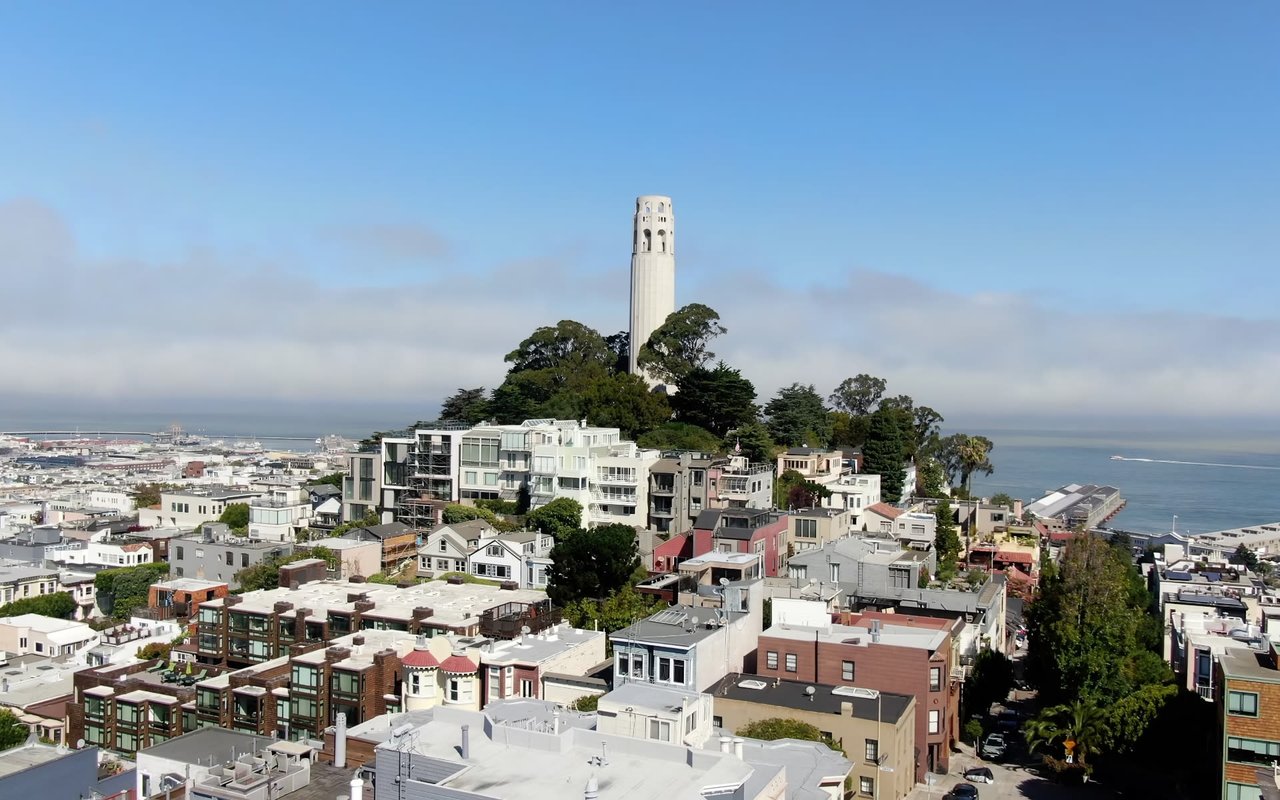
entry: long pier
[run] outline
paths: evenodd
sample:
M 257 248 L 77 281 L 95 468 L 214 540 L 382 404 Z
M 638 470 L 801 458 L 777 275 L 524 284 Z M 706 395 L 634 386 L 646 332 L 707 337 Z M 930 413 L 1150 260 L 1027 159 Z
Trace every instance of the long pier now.
M 0 432 L 0 436 L 73 436 L 87 438 L 97 438 L 105 436 L 143 436 L 148 437 L 169 436 L 168 432 L 120 431 L 85 431 L 64 430 L 60 431 L 6 431 Z M 207 439 L 240 439 L 290 441 L 303 441 L 314 442 L 317 437 L 285 436 L 254 434 L 210 434 L 202 433 L 198 436 Z

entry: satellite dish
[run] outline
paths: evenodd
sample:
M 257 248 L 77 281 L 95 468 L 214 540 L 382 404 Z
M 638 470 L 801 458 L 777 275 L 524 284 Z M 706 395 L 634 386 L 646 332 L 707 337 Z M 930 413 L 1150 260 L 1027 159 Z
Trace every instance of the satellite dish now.
M 527 635 L 531 633 L 531 628 L 526 625 L 521 627 L 521 632 L 523 635 Z
M 80 738 L 77 742 L 76 749 L 83 749 L 86 743 L 84 738 Z
M 813 698 L 816 693 L 816 687 L 810 685 L 805 688 L 805 693 L 809 698 L 812 702 Z
M 728 586 L 730 582 L 728 578 L 724 577 L 719 578 L 719 584 L 723 587 Z

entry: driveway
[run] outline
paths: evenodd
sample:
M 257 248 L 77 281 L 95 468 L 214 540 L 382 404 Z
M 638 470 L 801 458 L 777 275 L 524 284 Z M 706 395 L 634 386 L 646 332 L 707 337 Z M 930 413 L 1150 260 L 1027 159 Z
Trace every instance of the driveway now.
M 964 781 L 963 772 L 971 766 L 985 766 L 991 769 L 995 779 L 993 784 L 978 784 L 981 800 L 1013 800 L 1018 797 L 1033 800 L 1096 800 L 1119 797 L 1115 793 L 1095 784 L 1076 787 L 1063 786 L 1037 776 L 1038 760 L 1013 759 L 1005 763 L 988 762 L 978 758 L 970 747 L 963 746 L 961 751 L 952 754 L 949 775 L 931 776 L 935 782 L 932 786 L 918 785 L 908 796 L 908 800 L 942 800 L 953 786 Z

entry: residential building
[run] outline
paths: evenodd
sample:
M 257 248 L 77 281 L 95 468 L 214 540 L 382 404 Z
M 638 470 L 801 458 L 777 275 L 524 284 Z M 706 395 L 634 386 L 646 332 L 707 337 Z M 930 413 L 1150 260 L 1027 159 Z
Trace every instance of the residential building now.
M 832 493 L 823 500 L 823 506 L 847 510 L 850 514 L 850 526 L 856 530 L 863 530 L 863 510 L 867 508 L 881 503 L 881 480 L 880 475 L 845 471 L 837 480 L 823 485 Z
M 713 701 L 711 695 L 683 688 L 649 683 L 627 682 L 597 699 L 597 730 L 602 733 L 626 736 L 660 742 L 702 748 L 713 735 Z
M 384 723 L 367 724 L 353 731 L 351 736 L 376 742 L 372 767 L 376 774 L 374 800 L 394 800 L 402 790 L 406 797 L 464 797 L 476 800 L 541 800 L 566 797 L 606 798 L 625 795 L 640 798 L 693 798 L 720 797 L 754 800 L 794 799 L 839 800 L 851 764 L 823 745 L 810 742 L 742 742 L 739 755 L 731 738 L 722 749 L 710 745 L 704 748 L 647 740 L 640 735 L 596 731 L 597 716 L 565 712 L 552 704 L 535 700 L 514 700 L 497 703 L 480 712 L 446 707 L 412 713 L 399 729 Z
M 922 573 L 929 574 L 937 567 L 933 553 L 904 549 L 888 541 L 866 537 L 845 537 L 823 544 L 817 548 L 798 549 L 789 561 L 788 574 L 797 584 L 828 583 L 843 587 L 851 585 L 854 590 L 881 597 L 899 590 L 914 589 L 919 586 Z
M 249 500 L 250 515 L 248 533 L 250 538 L 264 541 L 283 542 L 296 542 L 302 532 L 310 527 L 313 510 L 310 494 L 301 487 L 282 487 L 276 486 Z
M 6 538 L 0 539 L 0 562 L 18 562 L 42 567 L 47 556 L 65 544 L 62 533 L 57 527 L 37 527 L 20 530 Z
M 140 508 L 138 524 L 143 527 L 174 527 L 190 530 L 206 522 L 218 520 L 228 504 L 237 503 L 247 504 L 260 493 L 254 490 L 233 489 L 221 486 L 201 486 L 162 492 L 159 508 Z
M 924 782 L 926 772 L 946 772 L 952 747 L 959 739 L 959 693 L 962 677 L 953 653 L 954 635 L 961 623 L 953 620 L 890 614 L 869 613 L 844 617 L 851 624 L 821 623 L 820 619 L 802 621 L 820 624 L 775 624 L 760 635 L 757 672 L 762 678 L 801 681 L 840 686 L 851 686 L 913 696 L 916 700 L 915 741 L 921 757 L 915 764 L 915 781 Z M 826 615 L 818 603 L 817 618 Z
M 427 637 L 451 633 L 464 636 L 484 635 L 499 638 L 514 638 L 526 626 L 536 633 L 560 621 L 543 591 L 501 588 L 489 585 L 434 581 L 402 589 L 387 585 L 327 580 L 307 583 L 299 587 L 255 591 L 201 603 L 197 617 L 197 659 L 203 664 L 225 664 L 243 666 L 282 657 L 294 645 L 329 641 L 337 637 L 365 630 L 394 630 Z
M 840 450 L 806 447 L 792 447 L 777 457 L 777 472 L 779 476 L 788 471 L 796 472 L 809 481 L 824 485 L 836 482 L 844 472 L 844 455 Z
M 545 589 L 551 564 L 550 554 L 555 541 L 552 536 L 535 531 L 501 532 L 491 530 L 483 533 L 471 549 L 467 559 L 466 571 L 474 576 L 491 580 L 514 581 L 523 589 Z
M 895 531 L 897 518 L 906 512 L 902 509 L 884 502 L 880 502 L 864 508 L 862 530 L 873 535 L 892 536 Z
M 989 503 L 980 499 L 970 500 L 952 499 L 949 503 L 952 509 L 953 518 L 962 534 L 975 538 L 986 538 L 1006 533 L 1011 526 L 1018 525 L 1021 519 L 1021 501 L 1015 501 L 1014 507 Z M 925 500 L 921 505 L 922 510 L 932 513 L 937 505 L 937 500 Z
M 93 533 L 88 542 L 79 544 L 79 546 L 59 548 L 48 553 L 49 560 L 62 565 L 99 569 L 135 566 L 153 561 L 153 553 L 151 548 L 141 543 L 121 543 L 111 534 L 104 532 Z
M 1148 580 L 1158 600 L 1162 617 L 1168 619 L 1171 608 L 1175 606 L 1193 606 L 1201 609 L 1216 608 L 1223 616 L 1232 616 L 1250 622 L 1259 622 L 1261 591 L 1255 577 L 1245 567 L 1223 561 L 1199 561 L 1184 558 L 1162 566 L 1158 564 L 1149 573 Z
M 343 522 L 343 512 L 342 491 L 340 487 L 325 483 L 320 484 L 310 484 L 303 487 L 307 493 L 308 499 L 311 506 L 311 517 L 308 524 L 311 529 L 317 531 L 331 531 Z
M 449 573 L 469 573 L 467 561 L 472 549 L 477 546 L 483 534 L 497 531 L 485 520 L 471 520 L 466 522 L 442 525 L 425 534 L 423 543 L 418 547 L 418 577 L 437 578 Z
M 62 718 L 50 719 L 45 709 L 72 695 L 74 677 L 84 666 L 77 658 L 85 652 L 83 648 L 77 656 L 9 655 L 3 659 L 7 662 L 0 677 L 0 707 L 14 713 L 19 719 L 43 735 L 56 739 L 61 738 Z M 74 737 L 67 740 L 74 742 Z
M 1280 672 L 1275 645 L 1264 639 L 1257 649 L 1231 649 L 1219 658 L 1216 668 L 1218 692 L 1215 697 L 1221 741 L 1222 767 L 1219 773 L 1222 783 L 1220 797 L 1226 800 L 1260 800 L 1266 796 L 1260 787 L 1276 785 L 1274 765 L 1280 760 Z
M 774 472 L 772 463 L 751 463 L 745 456 L 734 455 L 726 459 L 720 459 L 713 463 L 709 472 L 713 493 L 708 497 L 709 507 L 728 508 L 772 508 L 774 504 Z
M 658 612 L 632 625 L 610 634 L 615 663 L 614 674 L 616 685 L 631 681 L 656 683 L 703 692 L 727 673 L 743 671 L 748 656 L 754 652 L 762 621 L 763 583 L 756 581 L 715 587 L 711 590 L 723 592 L 720 607 L 680 604 Z
M 96 632 L 87 624 L 31 613 L 7 617 L 0 617 L 0 652 L 16 656 L 31 654 L 53 658 L 71 659 L 94 644 L 98 638 Z
M 200 533 L 170 541 L 171 554 L 170 563 L 173 577 L 185 577 L 226 583 L 234 590 L 240 588 L 234 576 L 243 569 L 290 554 L 294 547 L 288 543 L 256 540 L 232 534 L 223 523 L 208 523 L 200 527 Z
M 180 735 L 195 727 L 194 688 L 166 679 L 160 673 L 161 661 L 148 661 L 123 664 L 110 664 L 81 670 L 75 673 L 70 686 L 71 700 L 67 706 L 67 742 L 83 740 L 88 744 L 132 756 L 138 750 Z M 184 723 L 184 714 L 191 715 Z
M 850 535 L 851 515 L 848 510 L 836 508 L 809 508 L 807 509 L 793 509 L 786 517 L 788 540 L 795 552 L 819 548 L 837 539 Z
M 148 597 L 148 608 L 154 610 L 153 617 L 157 619 L 186 618 L 192 616 L 199 603 L 218 598 L 225 598 L 229 593 L 229 585 L 223 581 L 209 581 L 192 578 L 176 578 L 151 584 Z
M 765 576 L 774 577 L 785 574 L 788 546 L 786 515 L 766 509 L 733 508 L 729 509 L 711 509 L 703 512 L 695 523 L 693 535 L 689 542 L 694 545 L 687 557 L 681 552 L 681 558 L 699 556 L 712 551 L 723 553 L 752 553 L 760 555 Z M 702 550 L 697 544 L 706 541 L 710 549 Z
M 385 436 L 372 450 L 350 454 L 346 465 L 347 473 L 343 480 L 342 501 L 342 519 L 350 521 L 361 520 L 371 513 L 380 513 L 382 523 L 393 520 L 396 503 L 395 493 L 397 489 L 404 490 L 407 477 L 405 455 L 410 439 Z M 388 492 L 384 494 L 384 477 L 400 483 L 387 486 Z
M 318 762 L 314 748 L 301 742 L 272 740 L 244 732 L 208 727 L 153 745 L 138 752 L 134 791 L 137 798 L 164 797 L 168 800 L 203 800 L 210 797 L 219 800 L 330 800 L 340 794 L 353 800 L 363 800 L 353 796 L 351 771 Z
M 1241 544 L 1259 556 L 1273 555 L 1280 551 L 1280 522 L 1256 525 L 1186 536 L 1175 533 L 1165 535 L 1185 541 L 1188 547 L 1187 554 L 1206 555 L 1215 560 L 1225 561 L 1229 559 Z
M 137 800 L 133 792 L 134 784 L 132 770 L 104 778 L 99 777 L 99 750 L 93 747 L 70 751 L 60 746 L 29 742 L 0 752 L 0 798 L 29 798 L 38 797 L 44 800 L 82 800 L 88 796 L 102 800 Z
M 1238 617 L 1223 616 L 1212 609 L 1170 609 L 1164 642 L 1164 654 L 1173 669 L 1179 686 L 1200 696 L 1207 701 L 1215 701 L 1219 693 L 1215 665 L 1227 651 L 1260 649 L 1266 632 L 1256 625 L 1249 625 Z
M 0 564 L 0 605 L 26 598 L 55 593 L 60 590 L 59 574 L 56 570 L 25 566 L 16 566 Z
M 383 545 L 381 541 L 365 541 L 340 537 L 330 537 L 316 543 L 335 553 L 338 559 L 336 568 L 328 571 L 325 577 L 341 580 L 357 577 L 367 578 L 383 570 Z
M 573 702 L 582 692 L 569 691 L 558 678 L 575 678 L 587 675 L 606 658 L 606 637 L 603 631 L 578 630 L 564 621 L 536 634 L 521 635 L 515 639 L 491 642 L 481 649 L 480 662 L 484 671 L 483 679 L 484 704 L 508 698 L 537 698 L 565 703 Z
M 729 731 L 738 730 L 749 723 L 772 718 L 792 719 L 813 725 L 830 741 L 840 746 L 846 757 L 853 764 L 851 797 L 903 800 L 915 786 L 917 700 L 913 695 L 878 691 L 845 684 L 822 684 L 807 680 L 763 679 L 747 676 L 728 675 L 708 690 L 714 701 L 714 726 Z
M 649 503 L 648 514 L 648 528 L 665 533 L 682 533 L 690 529 L 697 517 L 704 509 L 712 507 L 717 487 L 708 472 L 715 460 L 711 455 L 691 452 L 677 452 L 664 455 L 650 465 L 648 476 Z
M 381 548 L 381 571 L 388 573 L 397 571 L 407 561 L 416 561 L 417 557 L 418 531 L 401 522 L 390 522 L 374 526 L 356 527 L 342 534 L 341 538 L 357 541 L 379 543 Z

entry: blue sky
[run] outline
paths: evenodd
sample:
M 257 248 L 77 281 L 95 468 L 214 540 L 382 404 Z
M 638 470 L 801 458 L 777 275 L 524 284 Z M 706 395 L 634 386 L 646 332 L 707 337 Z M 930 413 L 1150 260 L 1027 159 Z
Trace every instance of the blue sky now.
M 845 374 L 874 368 L 917 392 L 949 392 L 947 381 L 926 379 L 928 337 L 1000 349 L 1015 329 L 1024 349 L 990 354 L 1020 364 L 1077 345 L 1044 322 L 1053 317 L 1083 329 L 1133 315 L 1096 345 L 1124 336 L 1146 345 L 1113 365 L 1160 359 L 1170 331 L 1196 331 L 1195 343 L 1170 356 L 1186 380 L 1244 338 L 1254 343 L 1229 370 L 1253 379 L 1280 361 L 1274 306 L 1280 239 L 1280 6 L 1270 2 L 1164 3 L 810 4 L 786 11 L 776 4 L 266 4 L 61 6 L 9 3 L 0 13 L 0 202 L 18 203 L 0 273 L 30 291 L 65 288 L 70 275 L 144 274 L 153 291 L 187 305 L 184 319 L 215 329 L 224 317 L 201 297 L 245 305 L 235 330 L 275 338 L 281 356 L 315 334 L 304 320 L 276 316 L 305 287 L 310 306 L 332 315 L 425 287 L 455 307 L 513 288 L 536 300 L 537 318 L 511 314 L 489 343 L 439 363 L 491 386 L 501 375 L 501 354 L 539 322 L 576 316 L 606 329 L 623 327 L 632 198 L 643 192 L 675 197 L 680 239 L 680 301 L 705 301 L 739 322 L 723 345 L 766 390 L 799 378 L 833 385 Z M 742 288 L 791 292 L 794 308 L 865 317 L 868 304 L 930 297 L 944 309 L 1029 306 L 1036 312 L 969 339 L 953 330 L 891 332 L 923 340 L 897 357 L 876 352 L 882 327 L 836 333 L 846 349 L 788 339 L 811 363 L 733 337 L 769 315 Z M 266 367 L 247 365 L 239 395 L 290 396 Z M 105 392 L 209 393 L 196 375 L 167 386 L 115 380 Z M 1040 389 L 1017 402 L 1059 396 L 1069 376 L 1036 373 Z M 1176 376 L 1154 374 L 1142 397 L 1161 402 Z M 440 385 L 393 380 L 384 392 L 437 392 Z M 50 344 L 44 360 L 84 368 Z M 406 363 L 436 356 L 429 350 L 392 354 Z M 26 273 L 44 258 L 48 287 Z M 937 351 L 938 365 L 974 353 Z M 412 329 L 387 331 L 397 348 Z M 49 392 L 48 381 L 12 390 Z

